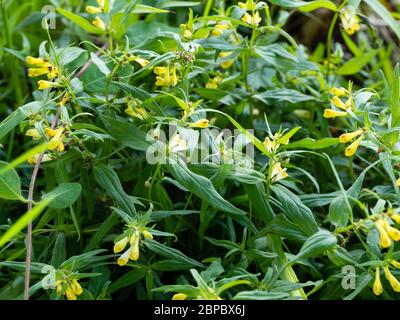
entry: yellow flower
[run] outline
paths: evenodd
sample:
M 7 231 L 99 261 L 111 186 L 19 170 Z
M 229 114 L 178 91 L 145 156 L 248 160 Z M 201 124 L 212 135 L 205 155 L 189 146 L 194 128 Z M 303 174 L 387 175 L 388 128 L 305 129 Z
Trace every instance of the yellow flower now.
M 39 89 L 40 90 L 44 90 L 49 88 L 54 87 L 54 83 L 49 81 L 42 80 L 38 81 Z
M 275 152 L 279 147 L 281 145 L 277 144 L 276 138 L 271 140 L 267 137 L 266 137 L 263 143 L 263 144 L 266 148 L 269 153 Z
M 114 253 L 118 253 L 123 251 L 128 243 L 129 242 L 129 238 L 127 236 L 120 240 L 115 244 L 113 249 Z
M 145 237 L 143 238 L 149 239 L 153 239 L 153 235 L 148 231 L 146 230 L 142 232 L 143 236 Z
M 227 30 L 229 29 L 229 25 L 225 23 L 217 23 L 211 33 L 214 36 L 220 36 L 222 32 L 222 31 Z
M 260 23 L 262 19 L 260 16 L 258 11 L 254 13 L 253 16 L 246 12 L 242 18 L 242 21 L 250 25 L 257 27 Z
M 373 286 L 373 293 L 378 296 L 382 294 L 383 290 L 383 287 L 380 278 L 380 268 L 378 267 L 377 266 L 376 271 L 375 280 Z
M 396 181 L 396 186 L 400 187 L 400 179 L 399 177 Z
M 334 87 L 331 89 L 331 94 L 335 96 L 340 97 L 346 95 L 346 90 L 344 88 L 340 88 Z
M 65 294 L 68 300 L 77 300 L 76 294 L 74 292 L 71 287 L 68 287 L 65 292 Z
M 282 168 L 280 163 L 278 162 L 273 165 L 271 176 L 271 180 L 274 182 L 284 179 L 288 177 L 287 169 L 286 168 L 284 169 Z
M 192 32 L 190 30 L 186 29 L 184 32 L 184 38 L 189 39 L 193 38 L 192 37 Z
M 86 10 L 89 14 L 97 14 L 102 12 L 103 11 L 101 7 L 88 6 L 87 5 Z
M 359 146 L 363 140 L 364 139 L 364 135 L 363 135 L 360 137 L 347 147 L 345 151 L 345 155 L 348 157 L 351 157 L 357 150 Z
M 176 69 L 175 67 L 171 67 L 167 66 L 169 67 L 156 67 L 153 72 L 157 75 L 156 80 L 156 86 L 176 86 L 179 80 L 176 73 Z
M 384 219 L 384 227 L 387 233 L 390 237 L 392 239 L 395 241 L 399 241 L 400 239 L 400 231 L 396 229 L 389 225 L 389 224 L 387 220 L 388 219 Z
M 148 60 L 138 57 L 136 57 L 134 61 L 143 67 L 147 66 L 150 62 Z
M 340 17 L 341 17 L 342 26 L 347 34 L 352 35 L 357 31 L 360 30 L 360 25 L 357 17 L 354 12 L 354 8 L 347 7 L 343 9 L 343 10 Z
M 186 300 L 188 296 L 186 294 L 180 293 L 176 293 L 178 294 L 174 294 L 172 298 L 172 300 Z
M 394 275 L 390 273 L 390 271 L 388 267 L 385 267 L 384 270 L 386 279 L 388 280 L 392 287 L 392 289 L 396 292 L 400 292 L 400 283 Z
M 95 20 L 92 21 L 92 24 L 96 27 L 103 30 L 107 30 L 106 29 L 105 23 L 100 19 L 102 18 L 96 17 Z
M 346 110 L 347 110 L 346 104 L 341 101 L 341 100 L 338 96 L 334 96 L 331 101 L 335 106 L 341 109 Z
M 396 222 L 398 224 L 400 224 L 400 214 L 394 213 L 393 212 L 390 216 L 390 218 Z
M 122 267 L 123 266 L 124 266 L 128 263 L 131 251 L 132 251 L 132 248 L 129 248 L 124 254 L 119 257 L 117 261 L 118 265 Z
M 191 122 L 190 127 L 195 128 L 199 128 L 203 129 L 208 128 L 209 124 L 209 120 L 205 119 L 201 119 L 195 122 L 196 123 L 192 123 Z
M 179 134 L 176 134 L 171 140 L 169 144 L 169 152 L 171 153 L 175 153 L 187 150 L 188 148 L 187 142 L 185 140 L 181 139 Z
M 331 109 L 325 109 L 324 111 L 324 115 L 322 115 L 326 118 L 333 118 L 347 116 L 347 112 L 342 111 L 338 111 Z
M 131 247 L 131 252 L 128 258 L 134 261 L 135 261 L 139 259 L 140 250 L 139 249 L 139 244 L 140 236 L 138 231 L 135 231 L 131 237 L 130 241 Z
M 39 140 L 41 139 L 41 135 L 37 129 L 31 129 L 27 131 L 25 135 L 31 137 L 32 137 L 33 140 Z
M 217 76 L 216 77 L 209 79 L 209 80 L 206 85 L 206 88 L 211 89 L 217 89 L 220 84 L 222 81 L 221 77 Z
M 56 78 L 59 74 L 59 72 L 57 68 L 53 66 L 49 68 L 50 70 L 50 71 L 47 75 L 48 79 L 52 79 Z
M 350 141 L 354 138 L 357 137 L 363 133 L 363 129 L 362 131 L 361 129 L 350 133 L 342 134 L 339 138 L 340 143 L 346 143 Z
M 228 60 L 220 64 L 222 68 L 227 69 L 231 67 L 233 65 L 234 61 L 235 60 Z M 233 53 L 231 52 L 220 52 L 219 56 L 218 57 L 219 59 L 223 59 L 231 55 Z
M 375 223 L 375 225 L 379 232 L 380 236 L 380 245 L 382 248 L 386 248 L 390 247 L 392 242 L 389 236 L 384 227 L 384 223 L 383 219 L 378 219 Z
M 76 295 L 78 296 L 82 294 L 83 293 L 83 289 L 82 288 L 76 279 L 74 279 L 71 284 L 71 288 Z
M 247 11 L 248 7 L 247 9 L 247 4 L 242 2 L 239 2 L 238 5 L 241 9 L 246 9 Z
M 40 68 L 47 68 L 51 66 L 51 64 L 47 61 L 41 58 L 37 58 L 29 56 L 26 59 L 26 61 L 28 64 L 36 66 Z
M 400 269 L 400 262 L 393 260 L 390 261 L 390 262 L 395 268 Z
M 34 78 L 34 77 L 38 77 L 49 73 L 50 72 L 48 68 L 31 68 L 29 69 L 28 70 L 28 76 Z
M 53 130 L 50 128 L 46 128 L 45 131 L 46 135 L 53 138 L 49 141 L 48 148 L 49 150 L 53 150 L 57 149 L 59 152 L 63 152 L 65 148 L 65 147 L 62 141 L 63 140 L 63 136 L 64 128 Z

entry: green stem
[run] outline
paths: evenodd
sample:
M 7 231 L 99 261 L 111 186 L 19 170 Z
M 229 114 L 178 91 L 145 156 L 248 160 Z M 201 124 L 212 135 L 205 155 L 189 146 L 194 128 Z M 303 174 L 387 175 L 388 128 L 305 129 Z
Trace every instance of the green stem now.
M 207 0 L 207 1 L 204 11 L 203 16 L 205 17 L 209 16 L 209 14 L 214 2 L 213 0 Z

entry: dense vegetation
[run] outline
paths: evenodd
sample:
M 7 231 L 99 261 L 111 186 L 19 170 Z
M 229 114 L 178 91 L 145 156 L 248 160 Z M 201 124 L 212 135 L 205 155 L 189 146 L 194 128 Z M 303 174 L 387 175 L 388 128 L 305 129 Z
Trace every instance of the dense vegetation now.
M 181 299 L 398 299 L 400 290 L 400 143 L 400 76 L 399 72 L 400 6 L 397 1 L 361 0 L 328 1 L 274 0 L 265 1 L 73 0 L 0 0 L 0 119 L 0 299 Z

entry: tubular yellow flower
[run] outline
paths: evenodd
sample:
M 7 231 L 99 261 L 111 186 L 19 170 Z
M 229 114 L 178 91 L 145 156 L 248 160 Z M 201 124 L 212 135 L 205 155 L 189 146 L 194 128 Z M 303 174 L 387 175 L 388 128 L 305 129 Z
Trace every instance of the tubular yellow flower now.
M 334 87 L 331 89 L 331 94 L 335 96 L 340 97 L 346 95 L 346 90 L 344 88 L 340 88 Z
M 380 236 L 380 245 L 382 248 L 386 248 L 390 247 L 392 242 L 384 227 L 384 221 L 381 219 L 380 219 L 375 222 L 375 225 L 379 232 Z
M 338 96 L 334 96 L 331 101 L 335 106 L 341 109 L 346 110 L 347 110 L 347 107 L 346 106 Z
M 400 179 L 399 177 L 396 181 L 396 184 L 399 188 L 400 186 Z
M 227 61 L 226 61 L 220 64 L 222 68 L 227 69 L 228 69 L 233 65 L 234 61 L 233 60 L 229 60 Z M 223 59 L 231 55 L 233 53 L 231 52 L 221 52 L 218 57 L 219 59 Z
M 50 72 L 48 68 L 30 68 L 28 71 L 28 76 L 34 78 L 34 77 L 38 77 L 49 73 Z
M 284 179 L 288 177 L 287 169 L 286 168 L 284 169 L 282 168 L 280 163 L 278 162 L 274 164 L 272 169 L 271 178 L 274 182 Z
M 362 141 L 363 141 L 364 137 L 364 135 L 361 136 L 346 148 L 345 153 L 345 155 L 348 157 L 352 157 L 350 156 L 354 155 Z
M 246 12 L 242 18 L 242 21 L 248 24 L 252 24 L 252 16 L 250 14 Z
M 373 286 L 373 293 L 377 296 L 381 295 L 383 291 L 383 287 L 380 278 L 380 268 L 378 267 L 377 266 L 376 271 L 375 280 Z
M 25 135 L 31 137 L 32 137 L 33 140 L 40 140 L 41 138 L 41 136 L 38 130 L 36 129 L 31 129 L 27 131 Z
M 324 115 L 322 115 L 326 118 L 333 118 L 347 116 L 347 112 L 342 111 L 338 111 L 331 109 L 325 109 L 324 111 Z
M 104 8 L 105 2 L 105 0 L 97 0 L 98 5 L 102 8 Z
M 129 259 L 132 249 L 133 248 L 129 248 L 125 253 L 118 258 L 117 263 L 120 267 L 124 266 L 128 263 Z
M 222 31 L 227 30 L 229 29 L 229 25 L 227 24 L 217 23 L 219 24 L 216 24 L 214 28 L 211 32 L 212 35 L 215 36 L 220 36 L 222 33 Z
M 184 38 L 189 39 L 193 38 L 192 37 L 192 32 L 190 30 L 186 29 L 184 32 Z
M 91 6 L 87 6 L 86 8 L 86 12 L 88 12 L 90 14 L 95 14 L 102 13 L 103 10 L 101 9 L 103 8 Z
M 65 294 L 68 300 L 77 300 L 76 294 L 73 291 L 71 287 L 68 287 L 65 292 Z
M 176 293 L 178 294 L 174 294 L 172 298 L 172 300 L 186 300 L 188 296 L 186 294 L 180 293 Z
M 166 67 L 155 67 L 154 69 L 154 73 L 159 76 L 163 76 L 167 74 L 167 70 L 168 71 Z
M 28 64 L 36 66 L 40 68 L 47 68 L 52 65 L 51 64 L 45 60 L 41 58 L 37 58 L 29 56 L 26 59 L 26 61 Z
M 355 13 L 353 8 L 348 6 L 348 7 L 343 8 L 343 9 L 340 16 L 343 28 L 347 34 L 352 35 L 357 31 L 360 29 L 358 18 Z
M 340 143 L 346 143 L 350 141 L 354 138 L 357 137 L 363 133 L 363 130 L 358 130 L 350 133 L 342 134 L 339 138 Z
M 62 141 L 63 137 L 64 128 L 53 130 L 50 128 L 46 128 L 45 131 L 46 135 L 53 138 L 49 141 L 48 148 L 49 150 L 53 150 L 57 149 L 59 152 L 63 152 L 65 148 L 65 147 Z
M 386 218 L 384 221 L 384 227 L 387 233 L 390 237 L 392 239 L 395 241 L 399 241 L 400 239 L 400 231 L 396 229 L 389 225 L 389 224 Z
M 138 57 L 136 57 L 134 61 L 143 67 L 147 66 L 150 62 L 148 60 Z
M 71 284 L 71 288 L 76 295 L 78 296 L 82 294 L 83 293 L 83 289 L 82 288 L 76 279 L 75 279 L 73 280 L 72 280 Z
M 143 238 L 149 239 L 153 239 L 153 235 L 148 231 L 146 230 L 142 232 L 143 236 L 145 237 Z
M 137 261 L 139 258 L 140 253 L 139 246 L 139 242 L 140 238 L 138 232 L 135 232 L 132 236 L 130 241 L 131 243 L 131 250 L 129 258 L 134 261 Z
M 40 90 L 44 90 L 49 88 L 54 87 L 54 83 L 49 81 L 42 80 L 38 81 L 39 89 Z
M 106 30 L 106 28 L 105 24 L 101 19 L 100 17 L 96 17 L 95 20 L 92 21 L 92 24 L 96 27 L 103 30 Z
M 400 214 L 394 213 L 395 214 L 391 214 L 390 217 L 390 218 L 398 224 L 400 224 Z
M 190 124 L 190 127 L 193 128 L 198 128 L 203 129 L 208 128 L 209 124 L 209 120 L 205 119 L 201 119 L 199 120 L 194 123 Z
M 279 146 L 276 141 L 277 140 L 271 140 L 267 137 L 266 137 L 263 143 L 263 144 L 266 148 L 269 153 L 273 152 L 277 150 Z
M 400 269 L 400 262 L 399 262 L 395 260 L 391 260 L 390 262 L 395 268 Z
M 220 84 L 222 80 L 221 77 L 217 76 L 215 77 L 211 79 L 210 78 L 206 85 L 206 88 L 211 89 L 217 89 Z
M 400 292 L 400 283 L 394 275 L 390 273 L 390 271 L 388 267 L 385 267 L 384 270 L 386 279 L 388 280 L 392 287 L 392 289 L 396 292 Z
M 129 238 L 127 236 L 120 240 L 116 243 L 115 244 L 113 249 L 114 253 L 118 253 L 123 251 L 128 243 L 129 242 Z

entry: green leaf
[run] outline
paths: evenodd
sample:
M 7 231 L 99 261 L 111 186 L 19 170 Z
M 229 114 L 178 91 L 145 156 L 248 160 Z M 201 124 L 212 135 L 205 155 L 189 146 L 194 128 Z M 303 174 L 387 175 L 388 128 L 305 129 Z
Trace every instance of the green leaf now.
M 65 17 L 86 31 L 90 33 L 97 34 L 103 34 L 106 32 L 105 31 L 92 25 L 89 21 L 81 17 L 80 16 L 66 10 L 59 8 L 57 8 L 57 12 L 58 12 Z
M 254 98 L 268 104 L 275 102 L 281 102 L 283 101 L 291 103 L 296 103 L 315 100 L 315 98 L 311 96 L 303 94 L 298 91 L 291 89 L 281 88 L 283 89 L 275 89 L 254 95 L 253 98 Z
M 17 173 L 14 169 L 12 169 L 0 175 L 0 198 L 8 200 L 20 200 L 25 201 L 21 194 L 21 184 L 20 179 Z M 0 171 L 9 164 L 4 162 L 0 162 Z
M 196 174 L 189 170 L 186 164 L 178 157 L 176 163 L 166 165 L 169 171 L 176 180 L 186 188 L 205 201 L 215 208 L 225 212 L 241 216 L 246 214 L 243 211 L 235 207 L 230 203 L 223 198 L 217 191 L 210 180 L 207 178 Z
M 192 266 L 193 267 L 204 268 L 205 266 L 201 263 L 200 263 L 193 259 L 188 257 L 180 251 L 162 244 L 154 240 L 147 239 L 143 242 L 148 248 L 150 250 L 167 258 L 180 261 Z
M 335 247 L 337 243 L 337 238 L 330 232 L 326 230 L 322 229 L 316 233 L 306 240 L 306 241 L 301 248 L 299 252 L 291 261 L 291 263 L 295 262 L 301 259 L 306 259 L 318 256 L 322 254 L 326 251 Z
M 310 138 L 306 138 L 301 140 L 293 142 L 292 142 L 285 146 L 282 146 L 283 149 L 306 149 L 313 150 L 324 149 L 330 147 L 339 143 L 339 139 L 337 138 L 324 138 L 320 140 L 315 140 Z
M 373 50 L 368 53 L 364 54 L 361 56 L 357 56 L 351 59 L 345 63 L 337 70 L 337 74 L 342 75 L 352 75 L 357 73 L 374 58 L 378 51 L 374 50 Z
M 32 221 L 48 206 L 52 199 L 50 198 L 44 200 L 35 206 L 32 210 L 27 212 L 0 237 L 0 248 L 2 247 L 13 238 L 22 230 Z
M 90 53 L 90 57 L 92 61 L 104 75 L 108 77 L 109 76 L 111 72 L 104 61 L 100 59 L 97 55 L 92 52 Z
M 49 207 L 56 209 L 64 209 L 70 206 L 78 199 L 80 195 L 82 190 L 82 186 L 78 183 L 62 183 L 55 189 L 49 193 L 43 196 L 43 199 L 51 199 Z

